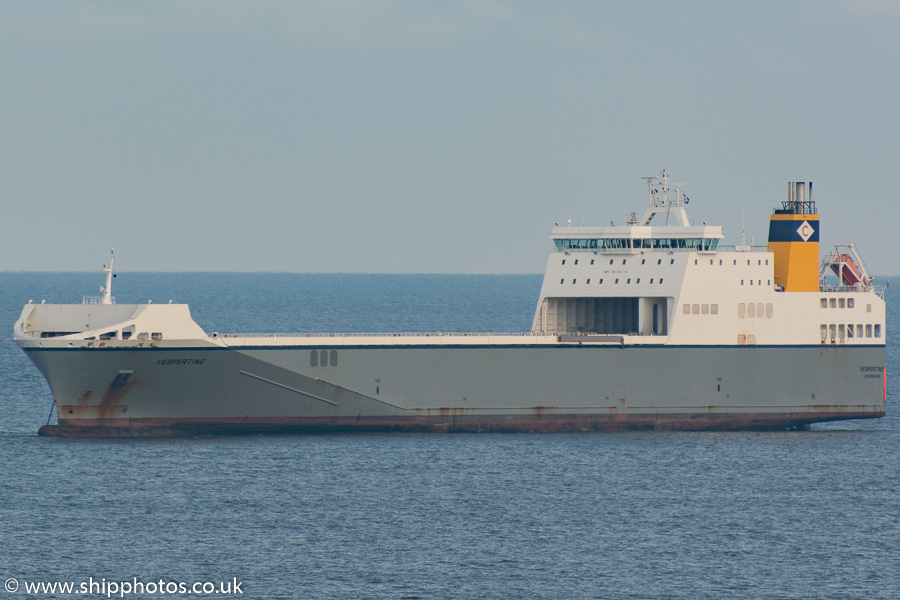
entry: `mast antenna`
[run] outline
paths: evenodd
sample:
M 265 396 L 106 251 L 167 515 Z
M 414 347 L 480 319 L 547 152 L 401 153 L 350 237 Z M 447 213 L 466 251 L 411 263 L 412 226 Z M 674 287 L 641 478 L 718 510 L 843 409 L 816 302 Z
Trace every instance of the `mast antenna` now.
M 104 264 L 104 270 L 106 274 L 106 284 L 100 288 L 103 293 L 101 300 L 101 304 L 112 304 L 113 302 L 111 292 L 111 287 L 112 279 L 114 276 L 113 272 L 114 266 L 114 249 L 110 249 L 110 264 L 108 269 Z

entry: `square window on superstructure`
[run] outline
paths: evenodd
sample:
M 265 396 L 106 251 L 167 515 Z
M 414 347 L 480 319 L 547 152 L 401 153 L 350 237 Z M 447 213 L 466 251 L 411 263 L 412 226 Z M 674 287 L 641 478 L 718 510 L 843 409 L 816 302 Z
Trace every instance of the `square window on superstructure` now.
M 856 337 L 858 338 L 862 338 L 863 336 L 863 325 L 861 324 L 857 324 L 856 327 L 857 334 Z
M 599 281 L 599 284 L 603 284 L 603 280 L 602 277 Z
M 640 278 L 637 278 L 636 283 L 639 284 L 640 282 Z
M 609 264 L 612 265 L 613 265 L 614 261 L 614 260 L 611 259 Z
M 836 299 L 834 298 L 829 298 L 829 304 L 830 308 L 836 308 L 837 304 L 836 303 Z
M 591 260 L 590 264 L 593 265 L 595 261 L 593 260 L 595 259 L 591 259 Z
M 874 337 L 877 338 L 881 338 L 881 324 L 874 324 Z
M 650 283 L 651 284 L 653 284 L 654 280 L 654 278 L 651 278 Z
M 561 279 L 560 284 L 564 284 L 564 279 Z
M 865 327 L 865 337 L 870 338 L 872 337 L 872 325 L 870 324 L 866 324 Z
M 700 314 L 700 305 L 698 304 L 692 304 L 691 308 L 692 310 L 692 314 Z
M 820 307 L 823 308 L 827 308 L 828 304 L 828 302 L 827 298 L 821 298 L 820 301 Z
M 691 308 L 690 304 L 684 304 L 683 307 L 683 313 L 686 314 L 690 314 L 691 310 Z
M 660 282 L 658 283 L 662 284 L 663 282 L 663 278 L 660 278 Z
M 853 298 L 848 298 L 847 301 L 847 307 L 852 309 L 853 308 L 855 307 L 855 299 Z
M 577 280 L 578 279 L 573 279 L 572 282 L 572 284 L 576 284 Z
M 674 264 L 674 259 L 670 259 L 670 264 Z
M 846 305 L 846 301 L 845 298 L 839 298 L 838 301 L 838 307 L 843 309 Z
M 711 304 L 710 307 L 710 313 L 714 315 L 717 315 L 718 313 L 718 304 Z
M 661 265 L 661 259 L 658 259 L 658 265 Z
M 567 264 L 566 263 L 566 261 L 564 258 L 561 263 L 563 265 Z
M 589 277 L 586 282 L 586 284 L 590 284 L 591 281 Z

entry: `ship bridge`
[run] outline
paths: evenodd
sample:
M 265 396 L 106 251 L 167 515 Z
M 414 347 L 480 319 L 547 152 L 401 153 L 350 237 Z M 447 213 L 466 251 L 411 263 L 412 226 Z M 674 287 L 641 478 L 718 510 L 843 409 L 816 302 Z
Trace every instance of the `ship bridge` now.
M 689 251 L 714 252 L 724 235 L 722 226 L 690 225 L 686 209 L 689 199 L 681 190 L 683 184 L 675 184 L 675 193 L 672 197 L 668 171 L 663 169 L 661 176 L 644 178 L 648 186 L 649 206 L 640 220 L 633 211 L 623 226 L 595 227 L 556 227 L 552 230 L 551 239 L 559 252 L 576 251 L 593 251 L 603 253 L 632 253 L 650 251 L 672 252 L 677 251 Z
M 642 217 L 632 212 L 623 225 L 576 227 L 570 225 L 554 227 L 550 236 L 555 252 L 551 252 L 532 329 L 534 333 L 664 336 L 669 335 L 674 309 L 674 299 L 678 294 L 691 253 L 715 254 L 724 235 L 722 226 L 692 225 L 688 219 L 686 207 L 690 200 L 682 191 L 682 184 L 669 185 L 669 173 L 664 169 L 659 177 L 644 178 L 648 185 L 649 205 Z

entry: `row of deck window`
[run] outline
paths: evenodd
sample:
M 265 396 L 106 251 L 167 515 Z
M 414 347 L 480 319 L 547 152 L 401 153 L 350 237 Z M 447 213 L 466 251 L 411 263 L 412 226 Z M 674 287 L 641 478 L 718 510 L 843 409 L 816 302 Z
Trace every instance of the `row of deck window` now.
M 718 304 L 683 304 L 683 314 L 702 314 L 704 315 L 709 314 L 718 315 Z
M 632 278 L 626 278 L 625 284 L 632 284 Z M 635 284 L 641 284 L 641 278 L 635 278 Z M 653 285 L 656 280 L 656 278 L 650 278 L 649 283 Z M 592 280 L 591 278 L 587 278 L 584 284 L 590 284 Z M 619 284 L 621 278 L 615 278 L 614 284 Z M 604 283 L 604 278 L 600 278 L 598 281 L 599 285 Z M 662 284 L 664 282 L 664 278 L 659 278 L 658 284 Z M 565 284 L 565 280 L 564 278 L 560 280 L 560 285 Z M 577 284 L 578 279 L 572 279 L 572 284 Z
M 820 324 L 820 335 L 823 343 L 830 339 L 832 342 L 837 339 L 870 338 L 881 338 L 881 324 Z
M 820 298 L 820 308 L 855 308 L 855 298 Z
M 611 251 L 638 249 L 666 251 L 680 249 L 706 251 L 716 251 L 719 239 L 693 238 L 659 239 L 643 239 L 621 238 L 614 239 L 602 238 L 595 239 L 554 239 L 558 251 L 577 249 Z
M 773 314 L 774 308 L 772 303 L 754 303 L 738 303 L 738 318 L 772 318 Z
M 609 259 L 609 265 L 614 265 L 616 260 L 617 259 Z M 621 265 L 627 265 L 627 259 L 622 259 Z M 579 259 L 574 259 L 574 265 L 579 265 Z M 595 265 L 595 259 L 590 259 L 590 265 Z M 563 258 L 561 264 L 565 266 L 567 259 Z M 662 263 L 662 259 L 658 259 L 656 264 L 661 265 Z M 641 262 L 642 265 L 646 264 L 646 259 L 642 259 Z M 668 264 L 674 264 L 674 259 L 670 259 Z

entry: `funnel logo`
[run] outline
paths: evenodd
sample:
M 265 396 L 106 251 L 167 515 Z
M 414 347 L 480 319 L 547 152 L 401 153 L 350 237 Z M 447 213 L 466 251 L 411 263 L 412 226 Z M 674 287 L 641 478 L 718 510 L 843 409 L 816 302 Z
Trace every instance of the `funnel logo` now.
M 815 231 L 808 221 L 805 220 L 800 226 L 797 230 L 797 232 L 804 241 L 808 241 L 811 236 L 815 233 Z

